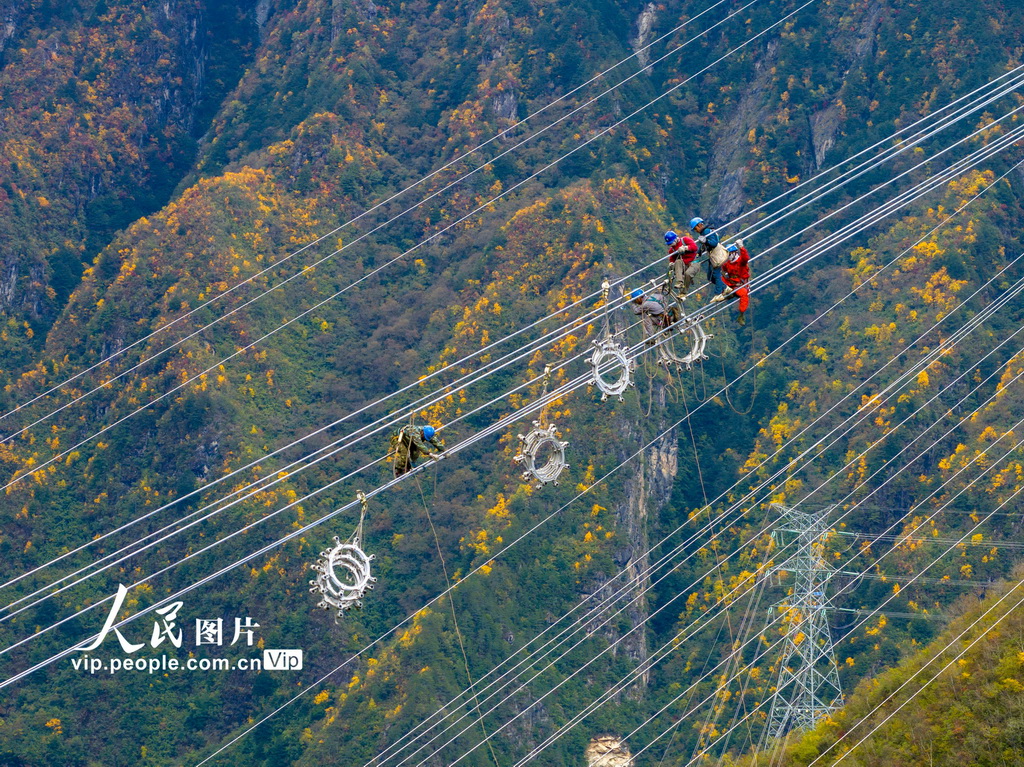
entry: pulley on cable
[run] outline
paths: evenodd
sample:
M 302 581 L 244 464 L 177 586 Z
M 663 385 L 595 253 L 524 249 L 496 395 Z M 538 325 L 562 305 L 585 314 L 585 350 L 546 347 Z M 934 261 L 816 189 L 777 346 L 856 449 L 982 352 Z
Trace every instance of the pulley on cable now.
M 708 340 L 713 337 L 702 328 L 703 315 L 684 316 L 679 303 L 667 289 L 668 301 L 656 284 L 647 291 L 638 288 L 630 294 L 634 307 L 634 313 L 640 316 L 647 348 L 654 348 L 658 365 L 690 369 L 695 363 L 706 360 L 705 348 Z M 681 355 L 676 352 L 674 346 L 675 338 L 681 334 L 690 335 L 691 349 L 685 354 Z
M 632 377 L 634 362 L 627 356 L 625 347 L 614 340 L 611 331 L 609 314 L 610 306 L 608 302 L 610 284 L 606 279 L 602 285 L 602 298 L 605 303 L 602 336 L 593 343 L 593 351 L 588 361 L 592 369 L 592 384 L 596 385 L 602 394 L 601 401 L 606 401 L 609 396 L 616 396 L 622 401 L 625 390 L 634 384 Z M 602 376 L 610 371 L 618 370 L 618 377 L 612 382 Z
M 363 606 L 362 599 L 367 591 L 372 588 L 377 579 L 371 575 L 371 563 L 375 556 L 365 553 L 360 546 L 368 500 L 360 490 L 357 494 L 361 507 L 359 523 L 354 533 L 345 543 L 338 536 L 334 536 L 335 547 L 321 552 L 320 557 L 312 568 L 318 574 L 311 582 L 310 592 L 320 594 L 321 600 L 317 606 L 328 610 L 337 609 L 336 619 L 342 617 L 348 609 Z
M 536 481 L 540 487 L 548 483 L 557 484 L 562 471 L 568 467 L 565 457 L 565 449 L 569 443 L 559 439 L 556 426 L 546 422 L 546 403 L 538 419 L 532 423 L 534 427 L 527 435 L 518 434 L 520 445 L 514 461 L 523 465 L 524 469 L 522 476 L 525 481 Z M 546 366 L 544 370 L 542 400 L 547 397 L 547 390 L 550 379 L 550 366 Z
M 671 343 L 660 344 L 658 350 L 658 364 L 666 366 L 673 365 L 677 367 L 683 366 L 687 369 L 691 369 L 693 364 L 709 359 L 705 352 L 706 343 L 714 336 L 704 331 L 702 324 L 704 315 L 696 315 L 689 317 L 683 317 L 673 325 L 675 335 L 685 334 L 690 336 L 691 342 L 689 351 L 683 355 L 677 355 Z

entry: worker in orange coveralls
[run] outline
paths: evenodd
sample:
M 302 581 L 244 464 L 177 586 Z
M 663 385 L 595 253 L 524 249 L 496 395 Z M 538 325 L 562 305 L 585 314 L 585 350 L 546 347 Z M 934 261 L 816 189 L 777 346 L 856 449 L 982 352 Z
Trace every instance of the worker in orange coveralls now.
M 737 318 L 739 324 L 744 325 L 746 321 L 745 313 L 749 306 L 749 281 L 750 277 L 749 262 L 749 254 L 744 245 L 742 240 L 737 240 L 735 244 L 731 244 L 726 248 L 730 255 L 722 267 L 722 277 L 727 287 L 726 292 L 713 298 L 711 302 L 718 302 L 730 298 L 739 300 L 739 314 Z

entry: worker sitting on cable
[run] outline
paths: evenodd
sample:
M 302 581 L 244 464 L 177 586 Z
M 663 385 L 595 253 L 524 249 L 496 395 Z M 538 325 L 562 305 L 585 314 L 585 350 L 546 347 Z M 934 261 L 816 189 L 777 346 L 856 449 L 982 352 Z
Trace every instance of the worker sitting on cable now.
M 688 236 L 681 237 L 673 231 L 669 231 L 663 236 L 668 247 L 669 268 L 673 279 L 673 289 L 678 297 L 682 300 L 686 298 L 687 291 L 694 282 L 700 265 L 696 260 L 698 249 L 697 243 Z
M 429 425 L 420 428 L 409 425 L 404 427 L 396 434 L 391 437 L 391 455 L 394 461 L 394 477 L 399 477 L 412 469 L 420 458 L 425 455 L 437 460 L 438 456 L 426 446 L 431 445 L 438 453 L 443 452 L 444 447 L 435 440 L 435 428 Z
M 737 319 L 740 325 L 745 324 L 745 313 L 749 305 L 749 281 L 750 277 L 749 262 L 749 254 L 741 239 L 726 247 L 730 258 L 722 265 L 723 279 L 727 286 L 727 290 L 722 294 L 715 296 L 712 301 L 717 302 L 729 297 L 739 300 L 739 313 Z
M 667 309 L 665 299 L 659 294 L 653 293 L 648 296 L 639 288 L 632 291 L 630 295 L 634 313 L 641 317 L 644 329 L 649 341 L 660 331 L 670 326 L 673 320 L 671 315 Z
M 708 282 L 713 285 L 715 294 L 720 294 L 725 291 L 726 286 L 722 278 L 722 266 L 728 257 L 727 250 L 721 245 L 718 233 L 700 217 L 694 217 L 690 222 L 690 228 L 697 235 L 698 249 L 698 256 L 707 255 L 708 259 L 707 274 Z

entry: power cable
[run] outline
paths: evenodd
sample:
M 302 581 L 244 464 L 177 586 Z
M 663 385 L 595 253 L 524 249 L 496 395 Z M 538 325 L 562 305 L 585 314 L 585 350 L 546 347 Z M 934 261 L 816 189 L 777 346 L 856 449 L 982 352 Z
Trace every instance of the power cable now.
M 204 763 L 217 754 L 222 752 L 224 749 L 229 747 L 242 737 L 253 729 L 274 716 L 308 691 L 320 685 L 329 677 L 346 666 L 359 654 L 357 654 L 323 676 L 315 682 L 305 688 L 298 694 L 266 716 L 257 722 L 251 727 L 229 741 L 203 762 Z M 495 556 L 499 556 L 510 547 L 527 535 L 537 529 L 543 524 L 565 508 L 566 508 L 568 504 L 560 508 L 554 513 L 538 523 L 519 539 L 511 543 L 504 549 Z M 368 649 L 383 639 L 383 638 L 407 623 L 410 618 L 408 618 L 401 622 L 389 632 L 375 640 L 373 643 L 363 650 Z M 620 467 L 617 467 L 606 474 L 599 480 L 583 491 L 585 493 L 592 487 L 601 482 L 617 470 Z M 797 336 L 805 329 L 810 327 L 814 324 L 813 321 L 795 334 Z M 653 440 L 644 446 L 641 450 L 645 449 L 655 442 Z M 572 503 L 583 495 L 581 494 L 569 502 Z M 634 455 L 626 459 L 627 462 L 637 455 L 634 452 Z M 850 295 L 857 291 L 855 287 L 855 290 L 842 299 L 840 302 Z M 743 377 L 750 370 L 746 370 L 740 377 Z M 866 284 L 871 281 L 870 279 L 862 284 Z M 775 352 L 774 351 L 769 353 L 768 357 Z M 671 426 L 665 433 L 671 429 Z M 703 407 L 703 404 L 698 407 Z M 624 465 L 624 462 L 619 466 Z
M 40 399 L 60 389 L 100 366 L 115 359 L 128 351 L 223 298 L 238 288 L 268 273 L 272 269 L 279 266 L 351 225 L 378 209 L 472 155 L 601 78 L 628 61 L 639 56 L 656 44 L 661 42 L 726 1 L 720 0 L 648 44 L 636 49 L 634 53 L 602 71 L 584 83 L 576 87 L 519 121 L 503 129 L 489 139 L 458 156 L 444 165 L 352 218 L 343 224 L 324 234 L 257 273 L 237 283 L 229 289 L 208 300 L 142 338 L 102 359 L 88 368 L 80 372 L 0 416 L 0 421 Z M 448 186 L 388 221 L 390 223 L 424 202 L 451 188 L 454 184 Z M 507 153 L 506 151 L 482 164 L 465 176 L 460 181 Z M 632 76 L 607 91 L 602 96 L 628 81 Z M 567 117 L 548 125 L 545 131 Z M 329 257 L 340 254 L 344 248 L 335 251 Z M 679 46 L 670 53 L 677 52 L 686 46 Z M 206 329 L 215 323 L 210 323 L 201 330 Z M 523 145 L 524 141 L 512 148 Z M 536 137 L 537 133 L 528 140 Z
M 165 506 L 160 508 L 165 508 L 168 506 L 173 505 L 173 502 L 169 504 L 165 504 Z M 278 474 L 278 479 L 283 479 L 280 475 L 280 471 Z M 265 486 L 260 490 L 265 490 L 267 486 Z M 153 512 L 150 513 L 156 513 L 154 512 L 161 510 L 159 509 L 158 509 Z M 990 184 L 989 187 L 986 187 L 986 190 L 992 186 Z M 976 197 L 972 199 L 972 201 L 977 198 L 978 197 Z M 995 151 L 993 150 L 986 150 L 989 151 Z M 290 474 L 286 475 L 286 476 L 290 476 Z M 276 482 L 272 483 L 272 484 L 276 484 Z M 763 284 L 762 282 L 762 286 L 763 288 Z M 85 544 L 86 546 L 89 544 Z M 998 149 L 998 147 L 995 148 Z M 1005 173 L 1004 176 L 1006 175 Z M 322 450 L 324 449 L 323 447 Z M 131 524 L 130 522 L 129 525 Z M 4 584 L 7 585 L 9 584 Z M 297 461 L 296 463 L 298 463 Z M 38 567 L 37 569 L 39 569 Z M 34 572 L 33 570 L 32 572 Z M 16 578 L 15 580 L 17 580 Z

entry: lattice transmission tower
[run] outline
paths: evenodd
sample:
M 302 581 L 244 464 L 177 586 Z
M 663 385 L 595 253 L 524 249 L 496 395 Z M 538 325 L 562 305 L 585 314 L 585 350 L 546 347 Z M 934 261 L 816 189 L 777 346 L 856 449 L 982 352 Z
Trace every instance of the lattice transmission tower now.
M 778 685 L 773 696 L 767 724 L 770 737 L 779 737 L 794 728 L 811 728 L 822 718 L 842 705 L 843 698 L 828 619 L 829 607 L 825 589 L 834 572 L 825 557 L 825 543 L 831 532 L 825 521 L 830 508 L 814 513 L 774 504 L 773 508 L 782 513 L 777 531 L 796 535 L 797 551 L 789 560 L 775 566 L 774 572 L 786 571 L 795 575 L 791 594 L 770 609 L 784 615 L 785 632 L 779 667 Z

